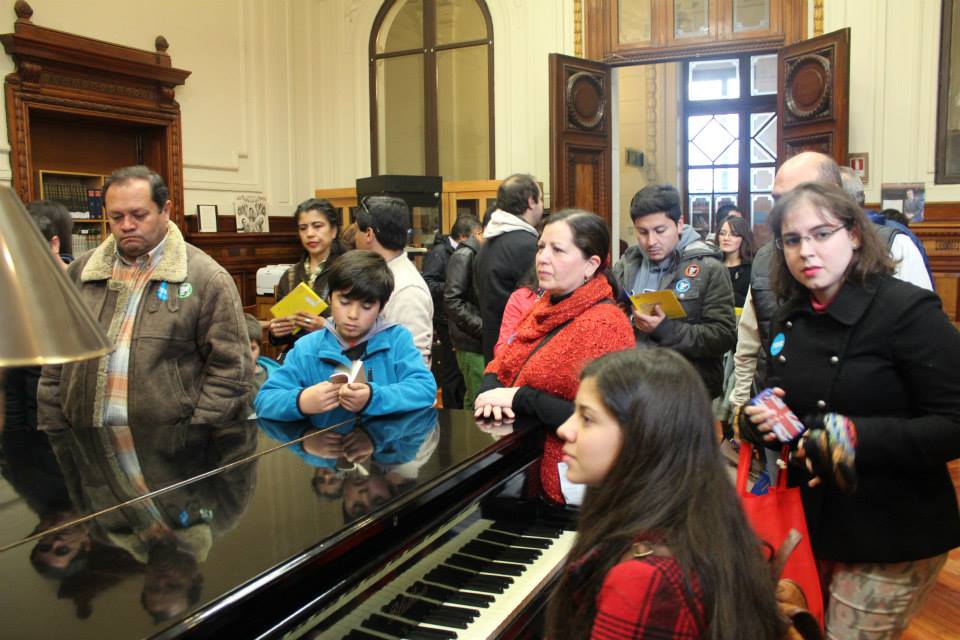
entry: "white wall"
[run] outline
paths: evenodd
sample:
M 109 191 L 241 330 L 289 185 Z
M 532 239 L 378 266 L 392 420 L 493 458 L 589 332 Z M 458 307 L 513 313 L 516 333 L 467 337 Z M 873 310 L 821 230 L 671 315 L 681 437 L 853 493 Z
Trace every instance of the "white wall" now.
M 265 193 L 270 215 L 285 215 L 317 188 L 350 187 L 356 178 L 370 175 L 369 83 L 367 51 L 370 31 L 381 0 L 116 0 L 31 0 L 35 24 L 151 51 L 156 35 L 165 35 L 174 66 L 192 71 L 185 85 L 176 90 L 182 112 L 185 198 L 186 213 L 193 214 L 198 203 L 218 205 L 221 215 L 232 215 L 236 193 Z M 531 172 L 549 186 L 549 130 L 547 56 L 550 52 L 573 53 L 573 0 L 487 0 L 495 32 L 495 133 L 497 178 L 519 171 Z M 10 180 L 8 136 L 0 135 L 0 182 Z M 0 32 L 13 31 L 13 0 L 0 0 Z M 0 73 L 14 70 L 11 57 L 0 55 Z
M 869 182 L 866 186 L 867 202 L 880 202 L 880 183 L 909 182 L 925 182 L 927 201 L 960 201 L 960 185 L 934 185 L 941 1 L 935 0 L 826 0 L 824 10 L 824 31 L 828 32 L 846 27 L 851 27 L 850 108 L 849 152 L 869 152 Z

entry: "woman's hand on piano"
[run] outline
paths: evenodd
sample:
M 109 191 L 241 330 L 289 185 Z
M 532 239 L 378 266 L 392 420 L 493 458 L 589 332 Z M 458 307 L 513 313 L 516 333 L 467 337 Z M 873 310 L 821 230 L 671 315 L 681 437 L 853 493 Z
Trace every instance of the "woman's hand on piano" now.
M 512 402 L 519 387 L 500 387 L 481 393 L 475 400 L 475 417 L 500 421 L 504 419 L 513 419 L 515 416 L 512 406 Z
M 322 413 L 329 411 L 336 407 L 340 402 L 340 387 L 343 385 L 336 385 L 328 381 L 324 381 L 306 388 L 300 395 L 299 402 L 299 407 L 302 413 L 306 415 L 310 415 Z

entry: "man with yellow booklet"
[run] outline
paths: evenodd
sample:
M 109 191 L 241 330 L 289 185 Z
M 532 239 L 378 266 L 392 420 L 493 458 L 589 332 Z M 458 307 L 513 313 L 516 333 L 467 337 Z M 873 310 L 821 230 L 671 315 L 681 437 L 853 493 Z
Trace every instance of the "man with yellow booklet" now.
M 614 276 L 631 300 L 631 317 L 638 348 L 653 346 L 669 347 L 684 356 L 696 367 L 712 397 L 720 396 L 723 381 L 722 356 L 736 344 L 736 324 L 732 286 L 720 252 L 704 242 L 693 228 L 685 225 L 681 216 L 680 195 L 674 187 L 667 185 L 651 185 L 634 194 L 630 211 L 638 244 L 628 249 L 614 267 Z

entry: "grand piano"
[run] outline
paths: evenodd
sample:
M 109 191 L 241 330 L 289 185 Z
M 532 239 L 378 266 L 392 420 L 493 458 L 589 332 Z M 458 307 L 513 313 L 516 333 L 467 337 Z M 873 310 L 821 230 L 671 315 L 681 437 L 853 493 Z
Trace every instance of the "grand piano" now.
M 3 638 L 346 638 L 355 639 L 424 638 L 429 640 L 538 637 L 538 616 L 574 537 L 572 513 L 518 496 L 525 470 L 535 461 L 542 445 L 542 426 L 520 422 L 510 427 L 478 426 L 466 411 L 428 410 L 337 426 L 333 431 L 355 434 L 366 459 L 356 464 L 324 455 L 320 439 L 329 435 L 302 424 L 250 420 L 226 425 L 73 430 L 50 437 L 38 432 L 3 433 L 0 535 L 0 606 Z

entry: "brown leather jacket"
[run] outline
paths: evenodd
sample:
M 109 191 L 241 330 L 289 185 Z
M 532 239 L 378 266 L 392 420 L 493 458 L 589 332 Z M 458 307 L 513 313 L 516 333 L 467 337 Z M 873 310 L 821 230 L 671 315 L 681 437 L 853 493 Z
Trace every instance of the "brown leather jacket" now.
M 165 240 L 164 253 L 152 275 L 136 313 L 129 362 L 128 418 L 131 424 L 219 423 L 233 419 L 243 412 L 252 381 L 252 364 L 241 302 L 233 278 L 204 252 L 186 243 L 178 228 L 171 223 Z M 43 367 L 38 394 L 38 427 L 47 430 L 101 425 L 108 356 L 87 361 Z M 116 337 L 128 294 L 111 280 L 117 247 L 112 235 L 96 249 L 72 262 L 67 274 L 77 285 L 82 297 L 111 339 Z

